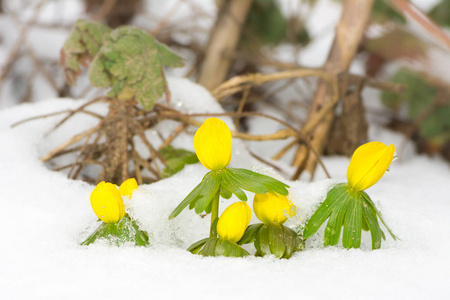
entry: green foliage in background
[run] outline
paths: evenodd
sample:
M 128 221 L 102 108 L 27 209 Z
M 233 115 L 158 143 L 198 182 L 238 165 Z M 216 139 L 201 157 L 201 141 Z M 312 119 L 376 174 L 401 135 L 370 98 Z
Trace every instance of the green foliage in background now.
M 168 93 L 167 82 L 164 75 L 163 67 L 181 67 L 184 65 L 182 58 L 172 52 L 165 46 L 157 42 L 154 38 L 144 31 L 130 26 L 123 26 L 112 31 L 109 35 L 105 37 L 102 48 L 94 59 L 89 74 L 89 78 L 92 85 L 98 87 L 112 87 L 107 96 L 113 98 L 115 97 L 126 100 L 135 97 L 142 105 L 146 109 L 151 109 L 156 102 L 164 93 Z
M 72 85 L 75 85 L 77 78 L 80 74 L 80 64 L 86 67 L 88 61 L 91 61 L 98 52 L 102 45 L 104 36 L 111 32 L 111 29 L 100 23 L 82 20 L 78 20 L 75 24 L 73 29 L 64 44 L 61 54 L 61 64 L 63 65 L 67 82 Z
M 429 13 L 430 18 L 431 18 L 437 23 L 442 26 L 450 27 L 450 0 L 443 0 L 435 6 Z
M 441 93 L 439 87 L 431 82 L 425 75 L 406 69 L 400 69 L 391 79 L 392 82 L 403 84 L 408 87 L 404 93 L 393 93 L 383 92 L 382 96 L 382 100 L 385 105 L 397 111 L 404 106 L 407 106 L 408 120 L 418 122 L 420 136 L 439 146 L 444 144 L 450 137 L 450 105 L 439 105 L 440 97 Z M 444 100 L 449 99 L 444 96 Z
M 403 15 L 401 15 L 398 11 L 394 9 L 388 4 L 387 4 L 385 0 L 375 0 L 374 5 L 373 3 L 372 14 L 373 18 L 378 22 L 383 23 L 388 21 L 392 21 L 397 23 L 404 24 L 406 23 L 406 20 Z
M 111 98 L 117 98 L 123 100 L 129 100 L 135 98 L 145 109 L 150 110 L 159 98 L 165 94 L 168 99 L 170 96 L 166 79 L 164 73 L 164 67 L 180 67 L 184 66 L 183 60 L 164 45 L 157 41 L 145 31 L 131 26 L 123 26 L 113 30 L 99 23 L 81 20 L 77 20 L 74 28 L 62 49 L 61 62 L 65 70 L 67 81 L 71 84 L 75 84 L 77 78 L 80 74 L 80 64 L 87 66 L 87 62 L 92 60 L 89 75 L 91 85 L 104 88 L 111 88 L 107 95 Z
M 170 145 L 159 150 L 159 153 L 162 155 L 166 162 L 166 166 L 162 173 L 162 177 L 165 178 L 169 177 L 177 173 L 183 169 L 186 164 L 194 164 L 199 161 L 195 153 L 184 149 L 177 149 Z

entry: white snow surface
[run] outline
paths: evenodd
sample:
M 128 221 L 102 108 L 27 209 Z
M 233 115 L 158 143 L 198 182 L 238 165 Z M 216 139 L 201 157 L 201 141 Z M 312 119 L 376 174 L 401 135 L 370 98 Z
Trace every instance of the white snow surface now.
M 89 116 L 78 116 L 51 133 L 46 134 L 63 116 L 39 119 L 11 128 L 11 124 L 29 117 L 77 107 L 86 100 L 55 99 L 0 110 L 0 181 L 2 216 L 0 220 L 0 289 L 3 299 L 172 299 L 196 297 L 218 299 L 345 299 L 445 299 L 450 293 L 449 259 L 450 247 L 450 171 L 448 163 L 439 158 L 429 158 L 411 153 L 393 164 L 382 180 L 368 191 L 388 223 L 401 240 L 393 241 L 389 235 L 380 250 L 370 251 L 370 234 L 363 232 L 362 249 L 345 250 L 342 246 L 324 248 L 322 244 L 323 229 L 307 242 L 306 250 L 293 255 L 290 260 L 279 260 L 271 256 L 262 258 L 207 258 L 191 254 L 185 250 L 190 244 L 208 235 L 209 217 L 201 217 L 187 209 L 171 221 L 167 216 L 201 179 L 207 171 L 201 164 L 190 165 L 176 175 L 153 184 L 140 186 L 126 206 L 129 213 L 149 234 L 151 247 L 113 247 L 100 243 L 87 246 L 78 245 L 98 226 L 97 219 L 90 206 L 89 196 L 94 186 L 79 180 L 68 180 L 65 174 L 49 170 L 39 158 L 72 135 L 95 125 L 97 121 Z M 303 225 L 333 183 L 344 181 L 349 159 L 341 157 L 332 157 L 323 159 L 333 179 L 324 179 L 323 172 L 319 171 L 314 182 L 283 180 L 291 186 L 289 198 L 298 208 L 297 216 L 285 224 L 292 227 Z M 187 112 L 221 112 L 221 108 L 205 89 L 184 79 L 171 78 L 172 105 Z M 234 140 L 234 147 L 239 146 L 240 156 L 233 149 L 232 166 L 255 165 L 254 170 L 277 176 L 271 169 L 259 166 L 249 158 L 243 142 Z M 398 135 L 371 128 L 371 135 L 386 143 L 395 143 L 398 148 L 401 140 Z M 176 146 L 192 149 L 192 135 L 185 135 L 175 142 Z M 100 113 L 106 113 L 106 107 L 100 104 L 90 108 Z M 221 211 L 237 198 L 221 202 Z M 177 125 L 168 123 L 160 128 L 162 135 L 164 127 Z M 254 253 L 253 245 L 247 245 L 246 249 Z M 251 223 L 259 222 L 253 214 Z M 230 119 L 223 118 L 233 129 Z M 250 205 L 252 194 L 248 192 Z

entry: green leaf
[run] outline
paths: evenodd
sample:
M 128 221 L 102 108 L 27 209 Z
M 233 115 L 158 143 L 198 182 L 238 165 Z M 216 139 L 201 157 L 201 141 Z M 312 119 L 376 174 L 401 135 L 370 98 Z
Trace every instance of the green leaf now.
M 252 178 L 245 177 L 243 176 L 238 172 L 236 172 L 237 169 L 230 168 L 226 168 L 221 172 L 227 172 L 227 175 L 230 181 L 238 187 L 251 192 L 260 194 L 264 194 L 268 192 L 269 190 L 266 186 L 261 183 L 256 181 Z
M 348 206 L 351 201 L 351 195 L 346 192 L 340 195 L 338 200 L 336 198 L 336 203 L 330 215 L 327 225 L 325 229 L 324 240 L 324 246 L 333 246 L 338 244 L 345 215 L 347 211 Z M 341 188 L 347 190 L 346 186 Z
M 216 237 L 217 237 L 217 225 L 219 218 L 216 218 L 213 222 L 212 226 L 211 224 L 210 232 L 211 236 Z
M 197 200 L 195 204 L 195 213 L 199 214 L 206 210 L 212 203 L 213 198 L 219 193 L 219 189 L 221 184 L 221 175 L 215 171 L 211 171 L 209 176 L 203 180 L 205 183 L 200 193 L 202 197 Z
M 202 249 L 197 253 L 200 254 L 204 256 L 215 256 L 215 251 L 217 243 L 219 239 L 220 238 L 214 237 L 212 238 L 208 238 Z
M 207 180 L 210 176 L 210 173 L 207 173 L 203 179 L 186 197 L 174 210 L 169 217 L 169 220 L 174 218 L 182 212 L 186 207 L 192 203 L 195 205 L 196 200 L 202 196 L 201 193 L 203 190 L 205 186 Z M 192 209 L 192 207 L 189 208 Z
M 236 243 L 240 245 L 247 244 L 255 241 L 255 237 L 258 231 L 264 224 L 263 223 L 259 223 L 257 224 L 253 224 L 249 226 L 248 227 L 245 232 L 243 236 L 243 237 Z
M 279 258 L 290 258 L 294 252 L 301 251 L 304 247 L 304 242 L 297 233 L 293 230 L 280 224 L 263 224 L 255 233 L 254 245 L 257 250 L 257 255 L 262 256 L 272 254 Z
M 431 18 L 437 23 L 442 26 L 449 27 L 450 27 L 450 0 L 441 0 L 429 13 L 430 18 Z
M 189 247 L 187 250 L 193 254 L 197 254 L 200 250 L 205 244 L 209 239 L 210 238 L 206 238 L 196 242 L 190 246 Z
M 126 214 L 119 222 L 111 224 L 103 223 L 80 245 L 88 245 L 94 242 L 99 239 L 105 239 L 112 245 L 120 246 L 130 242 L 135 244 L 137 246 L 145 246 L 149 245 L 149 240 L 148 236 L 146 232 L 139 229 L 138 225 Z
M 270 192 L 276 193 L 287 196 L 289 193 L 287 189 L 289 186 L 271 177 L 253 172 L 249 170 L 243 169 L 227 168 L 223 171 L 227 172 L 228 180 L 235 185 L 243 189 L 254 193 L 263 194 Z
M 399 239 L 390 229 L 382 217 L 381 212 L 378 211 L 368 194 L 363 191 L 362 191 L 363 201 L 368 205 L 371 210 L 375 211 L 378 217 L 382 223 L 388 231 L 391 236 L 394 240 L 399 240 Z M 385 239 L 384 233 L 381 231 L 383 239 Z
M 260 182 L 262 184 L 271 191 L 277 193 L 281 195 L 287 196 L 289 193 L 287 189 L 289 186 L 285 184 L 280 181 L 273 178 L 269 176 L 264 175 L 245 169 L 233 169 L 234 171 L 244 177 L 246 177 L 252 180 Z
M 100 23 L 78 19 L 64 44 L 64 45 L 61 51 L 61 64 L 64 69 L 66 80 L 70 85 L 75 85 L 77 78 L 80 74 L 80 64 L 86 67 L 88 61 L 91 61 L 98 52 L 103 42 L 103 38 L 111 31 L 111 29 Z
M 376 212 L 367 204 L 365 200 L 363 200 L 362 210 L 363 214 L 363 218 L 367 224 L 371 234 L 372 244 L 372 249 L 379 249 L 381 246 L 381 240 L 382 234 L 381 236 L 382 231 L 378 223 Z
M 225 189 L 222 183 L 220 190 L 220 196 L 225 199 L 230 199 L 232 196 L 232 192 L 226 188 Z
M 343 246 L 348 249 L 353 248 L 360 248 L 361 239 L 362 223 L 362 203 L 360 197 L 351 197 L 349 201 L 348 207 L 344 222 L 343 239 Z
M 162 177 L 165 178 L 169 177 L 177 173 L 183 169 L 186 164 L 194 164 L 198 162 L 198 159 L 195 153 L 184 149 L 177 149 L 170 145 L 169 145 L 158 151 L 162 155 L 166 162 L 166 166 L 162 173 Z
M 393 21 L 401 24 L 405 24 L 406 23 L 406 19 L 399 13 L 395 10 L 383 0 L 375 0 L 372 10 L 372 14 L 376 21 L 381 22 L 379 23 L 384 23 L 387 21 Z
M 237 198 L 243 201 L 247 201 L 247 197 L 245 193 L 235 184 L 228 170 L 224 169 L 221 173 L 222 179 L 222 184 L 221 182 L 222 187 L 230 191 L 237 196 Z
M 159 44 L 153 37 L 143 30 L 129 26 L 122 26 L 110 32 L 104 39 L 103 45 L 94 59 L 89 74 L 89 78 L 92 85 L 98 87 L 110 87 L 112 88 L 108 94 L 109 97 L 122 99 L 126 100 L 136 98 L 146 110 L 150 110 L 159 98 L 165 93 L 169 97 L 168 87 L 163 68 L 165 66 L 179 67 L 183 65 L 182 59 L 168 49 L 163 45 Z
M 275 0 L 255 0 L 253 2 L 247 18 L 245 26 L 246 30 L 244 31 L 251 34 L 265 44 L 276 45 L 282 41 L 286 37 L 287 29 L 287 20 L 281 12 L 277 3 Z
M 314 235 L 321 226 L 330 215 L 336 205 L 338 205 L 340 200 L 342 200 L 345 196 L 347 192 L 346 188 L 347 184 L 344 183 L 336 185 L 328 192 L 325 200 L 314 213 L 311 218 L 307 222 L 303 234 L 304 239 L 307 239 Z

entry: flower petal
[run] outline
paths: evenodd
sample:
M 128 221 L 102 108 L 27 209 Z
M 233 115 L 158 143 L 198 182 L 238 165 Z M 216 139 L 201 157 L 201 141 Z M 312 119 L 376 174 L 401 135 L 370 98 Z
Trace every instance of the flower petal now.
M 225 168 L 229 163 L 231 159 L 232 138 L 231 133 L 227 125 L 221 120 L 217 118 L 208 118 L 197 131 L 194 138 L 194 147 L 199 160 L 208 170 L 217 170 Z
M 125 210 L 121 195 L 117 189 L 116 185 L 102 181 L 96 187 L 91 193 L 90 198 L 91 205 L 95 213 L 103 222 L 108 223 L 115 223 L 121 220 L 125 214 Z
M 129 178 L 122 183 L 119 188 L 119 193 L 123 196 L 131 196 L 134 191 L 135 190 L 139 187 L 135 178 Z
M 251 216 L 251 210 L 246 202 L 236 202 L 228 207 L 222 214 L 219 219 L 217 225 L 217 233 L 220 238 L 236 242 L 241 239 L 250 222 Z
M 395 150 L 394 145 L 387 146 L 380 142 L 370 142 L 358 147 L 355 151 L 351 159 L 347 172 L 347 178 L 348 182 L 355 190 L 359 191 L 364 190 L 372 186 L 379 181 L 392 162 Z
M 255 194 L 253 205 L 253 209 L 255 213 L 259 220 L 266 224 L 282 224 L 288 220 L 287 216 L 293 217 L 296 213 L 296 207 L 288 200 L 286 196 L 270 193 L 264 194 Z

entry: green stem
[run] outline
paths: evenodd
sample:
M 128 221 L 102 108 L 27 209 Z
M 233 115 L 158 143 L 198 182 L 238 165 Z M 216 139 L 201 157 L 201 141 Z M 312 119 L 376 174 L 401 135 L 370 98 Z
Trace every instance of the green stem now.
M 214 221 L 218 218 L 219 202 L 219 198 L 220 196 L 219 191 L 214 197 L 212 201 L 211 219 L 210 233 L 210 237 L 214 237 L 212 233 L 212 227 L 214 223 Z

